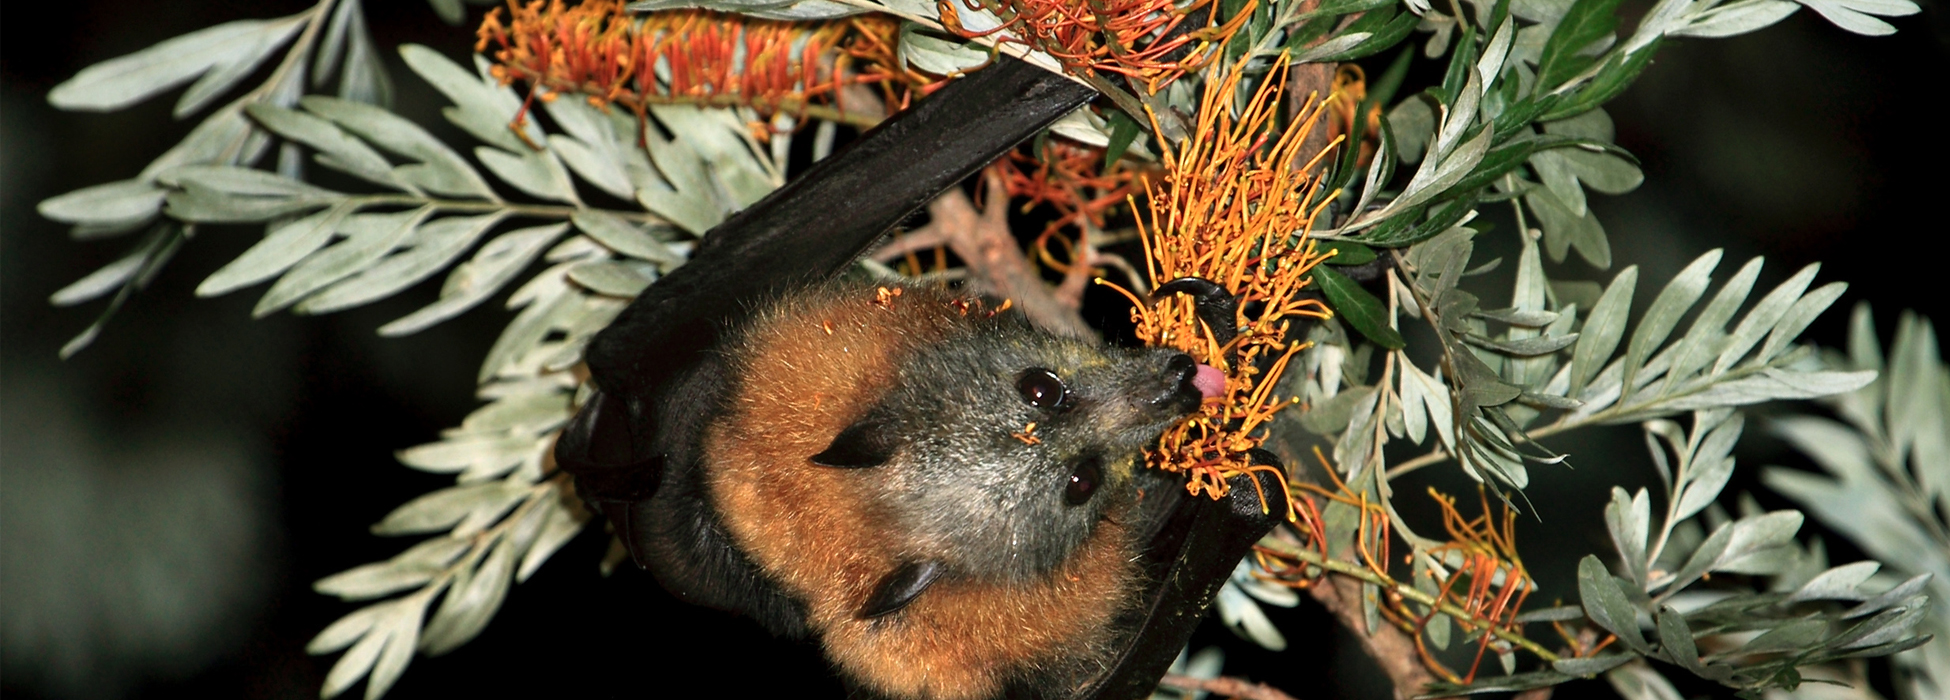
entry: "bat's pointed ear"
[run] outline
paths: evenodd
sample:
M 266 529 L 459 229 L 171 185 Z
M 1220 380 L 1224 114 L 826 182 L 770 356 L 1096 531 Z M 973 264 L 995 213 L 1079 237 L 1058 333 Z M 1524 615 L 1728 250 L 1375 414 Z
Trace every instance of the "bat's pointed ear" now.
M 872 413 L 840 432 L 824 451 L 811 457 L 812 463 L 823 466 L 841 468 L 864 468 L 880 466 L 892 458 L 899 446 L 897 431 Z
M 880 580 L 871 596 L 859 612 L 859 616 L 864 619 L 876 618 L 891 614 L 904 608 L 912 602 L 936 580 L 945 567 L 939 561 L 929 560 L 904 564 Z

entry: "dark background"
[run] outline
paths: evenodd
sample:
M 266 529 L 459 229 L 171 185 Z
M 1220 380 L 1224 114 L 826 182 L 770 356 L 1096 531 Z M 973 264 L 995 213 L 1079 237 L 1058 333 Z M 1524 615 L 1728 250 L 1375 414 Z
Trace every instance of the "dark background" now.
M 289 2 L 103 2 L 9 5 L 0 33 L 0 471 L 0 690 L 13 697 L 314 697 L 334 657 L 307 657 L 304 642 L 354 606 L 309 591 L 315 578 L 393 555 L 411 541 L 372 537 L 364 529 L 400 503 L 450 482 L 398 466 L 391 452 L 429 441 L 472 409 L 475 368 L 508 314 L 493 303 L 407 339 L 379 339 L 373 329 L 432 300 L 437 283 L 361 309 L 322 317 L 249 318 L 258 288 L 202 301 L 191 290 L 260 235 L 249 228 L 206 229 L 110 325 L 93 347 L 63 363 L 55 351 L 99 312 L 101 302 L 57 310 L 45 302 L 51 292 L 122 255 L 128 240 L 76 243 L 32 209 L 43 198 L 132 175 L 193 126 L 167 117 L 176 93 L 112 115 L 60 113 L 45 105 L 44 92 L 82 68 L 224 20 L 285 15 L 305 5 Z M 1809 335 L 1823 345 L 1840 346 L 1850 305 L 1872 299 L 1885 336 L 1901 307 L 1947 318 L 1936 249 L 1950 148 L 1935 101 L 1944 85 L 1950 21 L 1930 6 L 1922 15 L 1896 19 L 1894 37 L 1847 35 L 1806 10 L 1763 32 L 1729 40 L 1670 41 L 1637 84 L 1610 107 L 1621 144 L 1644 160 L 1646 185 L 1623 197 L 1592 196 L 1618 263 L 1642 266 L 1639 307 L 1688 260 L 1713 247 L 1727 248 L 1724 271 L 1757 254 L 1769 258 L 1756 295 L 1811 261 L 1825 264 L 1817 284 L 1846 279 L 1852 288 Z M 604 537 L 590 530 L 513 593 L 483 636 L 447 657 L 415 660 L 391 698 L 538 693 L 619 698 L 706 686 L 736 696 L 771 690 L 831 696 L 839 691 L 812 650 L 770 640 L 748 623 L 674 604 L 643 574 L 597 575 Z M 1610 549 L 1599 517 L 1609 485 L 1654 482 L 1633 427 L 1562 439 L 1580 469 L 1533 471 L 1537 519 L 1519 525 L 1527 559 L 1550 597 L 1571 597 L 1576 556 Z M 1272 611 L 1293 647 L 1280 655 L 1254 649 L 1211 625 L 1193 645 L 1225 644 L 1228 672 L 1274 683 L 1301 698 L 1382 697 L 1386 686 L 1320 611 L 1306 607 Z M 379 47 L 421 42 L 458 57 L 471 49 L 472 28 L 442 25 L 423 3 L 379 1 L 366 8 Z M 439 99 L 389 53 L 399 112 L 459 145 L 469 140 L 438 118 Z M 1428 484 L 1461 495 L 1473 487 L 1447 464 L 1397 482 L 1411 525 L 1435 530 L 1419 495 Z M 1751 466 L 1803 463 L 1751 423 L 1732 493 L 1753 485 Z M 1609 280 L 1574 258 L 1550 269 L 1554 278 Z M 1482 242 L 1483 258 L 1515 251 L 1504 224 Z M 1566 687 L 1561 698 L 1608 692 L 1600 682 Z M 1860 555 L 1833 536 L 1825 538 L 1838 562 Z M 1764 506 L 1787 507 L 1781 499 L 1757 492 Z

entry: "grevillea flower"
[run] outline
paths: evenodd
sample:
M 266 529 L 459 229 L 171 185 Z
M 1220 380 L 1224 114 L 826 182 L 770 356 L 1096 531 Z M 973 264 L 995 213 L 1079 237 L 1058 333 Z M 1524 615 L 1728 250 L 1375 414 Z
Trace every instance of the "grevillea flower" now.
M 1428 489 L 1441 512 L 1448 541 L 1428 543 L 1411 581 L 1397 581 L 1388 571 L 1392 527 L 1388 508 L 1365 494 L 1358 494 L 1336 478 L 1337 471 L 1322 458 L 1322 467 L 1334 482 L 1332 489 L 1309 483 L 1297 484 L 1293 499 L 1298 546 L 1327 560 L 1329 551 L 1344 544 L 1331 542 L 1316 498 L 1353 508 L 1360 514 L 1351 552 L 1359 565 L 1392 588 L 1414 587 L 1433 600 L 1412 605 L 1399 594 L 1383 594 L 1376 612 L 1411 638 L 1425 667 L 1451 684 L 1468 684 L 1475 679 L 1488 650 L 1508 651 L 1512 644 L 1504 636 L 1520 639 L 1523 626 L 1517 619 L 1528 596 L 1538 589 L 1515 548 L 1516 511 L 1505 502 L 1499 517 L 1494 515 L 1486 494 L 1479 488 L 1480 517 L 1468 518 L 1460 513 L 1455 498 Z M 1262 580 L 1297 588 L 1312 586 L 1321 574 L 1294 550 L 1277 545 L 1256 547 L 1254 555 Z M 1460 674 L 1448 668 L 1427 646 L 1424 630 L 1439 616 L 1447 618 L 1475 642 L 1477 648 L 1467 671 Z M 1553 623 L 1574 657 L 1591 657 L 1616 637 L 1594 645 Z
M 524 4 L 509 3 L 506 23 L 499 7 L 488 13 L 478 31 L 477 52 L 498 44 L 491 73 L 506 84 L 521 80 L 531 86 L 530 98 L 553 99 L 558 93 L 584 94 L 593 105 L 619 104 L 640 114 L 647 105 L 673 103 L 751 107 L 765 117 L 785 113 L 870 125 L 874 117 L 846 112 L 839 103 L 840 90 L 848 84 L 880 84 L 897 105 L 905 101 L 906 87 L 924 90 L 938 79 L 899 68 L 896 52 L 897 20 L 869 15 L 822 22 L 781 22 L 696 10 L 631 14 L 619 0 L 591 0 L 570 6 L 559 0 L 534 0 Z
M 1257 0 L 1249 0 L 1226 24 L 1179 31 L 1183 23 L 1208 16 L 1214 0 L 1195 0 L 1183 8 L 1171 0 L 959 0 L 964 8 L 990 11 L 1002 20 L 1001 26 L 984 31 L 968 30 L 960 21 L 956 0 L 936 0 L 943 26 L 966 38 L 997 36 L 1052 55 L 1075 74 L 1111 73 L 1135 79 L 1154 92 L 1189 70 L 1194 70 L 1208 62 L 1251 14 Z
M 1026 212 L 1040 205 L 1055 209 L 1055 216 L 1033 243 L 1036 255 L 1043 263 L 1064 273 L 1077 260 L 1078 240 L 1062 235 L 1066 229 L 1082 232 L 1088 227 L 1102 229 L 1111 210 L 1127 203 L 1142 172 L 1129 161 L 1104 164 L 1105 148 L 1079 145 L 1052 139 L 1040 154 L 1033 156 L 1019 150 L 1010 152 L 990 167 L 1003 182 L 1005 193 Z M 1051 243 L 1057 243 L 1066 251 L 1061 262 L 1051 251 Z
M 1321 301 L 1298 296 L 1310 282 L 1309 272 L 1325 258 L 1304 234 L 1325 205 L 1305 206 L 1321 185 L 1316 166 L 1324 154 L 1303 154 L 1305 135 L 1318 125 L 1324 112 L 1319 102 L 1302 111 L 1281 134 L 1272 129 L 1287 71 L 1284 59 L 1274 66 L 1240 115 L 1232 114 L 1233 97 L 1243 76 L 1242 65 L 1206 81 L 1194 131 L 1188 140 L 1162 150 L 1165 170 L 1161 185 L 1147 186 L 1149 221 L 1138 221 L 1153 284 L 1184 277 L 1200 277 L 1223 286 L 1239 300 L 1235 338 L 1222 347 L 1196 317 L 1190 297 L 1164 297 L 1153 304 L 1136 301 L 1132 314 L 1139 338 L 1149 345 L 1174 347 L 1228 374 L 1225 400 L 1207 402 L 1200 413 L 1168 430 L 1148 458 L 1149 466 L 1189 474 L 1188 491 L 1223 496 L 1226 476 L 1270 467 L 1253 465 L 1247 452 L 1265 441 L 1263 426 L 1292 401 L 1275 397 L 1272 392 L 1292 356 L 1306 345 L 1286 338 L 1295 317 L 1325 318 L 1332 314 Z
M 1346 63 L 1339 66 L 1335 75 L 1332 95 L 1327 99 L 1330 116 L 1327 122 L 1327 133 L 1330 138 L 1347 136 L 1352 133 L 1360 103 L 1366 98 L 1365 73 L 1358 64 Z M 1377 150 L 1381 131 L 1382 105 L 1371 105 L 1363 120 L 1363 131 L 1356 163 L 1356 168 L 1366 168 Z

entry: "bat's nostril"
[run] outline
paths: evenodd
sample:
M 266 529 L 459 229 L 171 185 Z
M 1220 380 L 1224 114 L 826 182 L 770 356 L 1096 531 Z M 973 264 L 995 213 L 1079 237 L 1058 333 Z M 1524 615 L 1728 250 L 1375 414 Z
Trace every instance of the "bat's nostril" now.
M 1178 353 L 1169 358 L 1166 363 L 1166 376 L 1175 382 L 1184 380 L 1196 374 L 1197 363 L 1190 355 Z

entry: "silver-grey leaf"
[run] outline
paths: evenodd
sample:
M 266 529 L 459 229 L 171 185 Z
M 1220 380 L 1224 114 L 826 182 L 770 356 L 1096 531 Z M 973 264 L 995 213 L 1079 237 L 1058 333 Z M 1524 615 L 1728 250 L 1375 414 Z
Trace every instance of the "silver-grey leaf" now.
M 568 274 L 572 281 L 596 293 L 628 299 L 633 298 L 654 281 L 654 277 L 635 265 L 612 261 L 592 261 L 582 263 L 570 269 Z
M 444 654 L 473 639 L 485 627 L 502 604 L 510 585 L 516 556 L 512 538 L 504 536 L 500 538 L 478 569 L 463 583 L 459 583 L 448 593 L 439 609 L 429 622 L 421 646 L 430 656 Z
M 1571 364 L 1570 389 L 1567 395 L 1580 396 L 1610 358 L 1622 337 L 1628 318 L 1638 276 L 1637 266 L 1629 266 L 1616 275 L 1597 302 L 1585 322 L 1574 350 Z
M 438 193 L 499 201 L 498 197 L 462 157 L 416 124 L 381 108 L 353 101 L 313 95 L 303 98 L 300 103 L 306 110 L 324 117 L 385 150 L 420 161 L 419 164 L 395 167 L 396 175 L 425 189 Z
M 329 23 L 314 55 L 311 72 L 311 84 L 314 88 L 323 86 L 335 73 L 345 53 L 346 38 L 353 14 L 361 11 L 360 2 L 356 0 L 348 0 L 339 3 L 334 9 Z
M 601 154 L 583 141 L 557 134 L 548 136 L 549 148 L 577 175 L 611 195 L 625 200 L 634 198 L 634 190 L 624 164 L 619 157 L 613 159 Z
M 68 110 L 113 111 L 129 106 L 177 86 L 223 62 L 236 60 L 260 45 L 266 36 L 286 37 L 303 24 L 306 14 L 301 14 L 274 20 L 238 20 L 214 26 L 164 41 L 137 52 L 90 66 L 50 90 L 47 101 L 55 107 Z
M 942 38 L 923 32 L 923 26 L 911 21 L 902 23 L 899 35 L 898 58 L 903 66 L 911 66 L 924 72 L 944 76 L 953 76 L 984 65 L 991 60 L 987 49 L 971 42 Z
M 1848 288 L 1845 282 L 1832 282 L 1807 293 L 1790 306 L 1770 332 L 1756 357 L 1758 361 L 1768 361 L 1780 354 L 1796 338 Z
M 1873 561 L 1860 561 L 1828 569 L 1793 592 L 1785 601 L 1790 603 L 1808 600 L 1844 600 L 1857 601 L 1870 597 L 1859 590 L 1860 586 L 1879 570 L 1881 565 Z
M 1524 202 L 1536 215 L 1545 235 L 1545 250 L 1554 261 L 1562 261 L 1574 247 L 1587 262 L 1600 269 L 1608 269 L 1612 260 L 1608 239 L 1602 225 L 1592 213 L 1587 211 L 1581 215 L 1573 211 L 1548 188 L 1535 188 L 1524 194 Z
M 1668 31 L 1667 36 L 1710 38 L 1721 38 L 1752 32 L 1772 25 L 1784 19 L 1800 8 L 1798 4 L 1784 0 L 1743 0 L 1713 8 L 1690 17 L 1684 26 Z
M 451 473 L 473 468 L 493 469 L 513 466 L 532 448 L 533 439 L 528 436 L 503 434 L 456 437 L 399 451 L 395 456 L 402 464 L 418 470 L 440 473 Z
M 309 146 L 319 152 L 315 159 L 321 164 L 381 185 L 418 194 L 417 189 L 394 176 L 392 164 L 364 142 L 347 134 L 329 121 L 309 114 L 264 104 L 253 104 L 246 108 L 251 117 L 279 136 Z
M 131 179 L 101 184 L 77 190 L 44 200 L 37 207 L 37 211 L 46 218 L 67 223 L 118 223 L 132 220 L 142 221 L 152 217 L 161 209 L 167 190 L 143 179 Z
M 1748 312 L 1727 339 L 1724 347 L 1708 374 L 1719 375 L 1731 368 L 1771 331 L 1811 282 L 1819 269 L 1820 263 L 1812 263 L 1802 268 L 1795 274 L 1772 290 Z
M 438 531 L 454 526 L 472 513 L 500 511 L 510 506 L 525 494 L 528 486 L 502 480 L 449 487 L 424 495 L 395 509 L 371 529 L 376 534 L 385 535 L 408 534 Z
M 387 639 L 384 650 L 379 653 L 369 675 L 365 696 L 366 700 L 378 700 L 398 679 L 410 662 L 416 648 L 426 599 L 418 596 L 402 599 L 402 604 L 412 601 L 417 602 L 408 613 L 381 620 L 379 626 L 386 627 Z
M 118 290 L 138 274 L 152 251 L 151 246 L 144 245 L 128 255 L 87 275 L 50 295 L 49 302 L 55 306 L 69 306 L 82 303 Z
M 269 279 L 277 275 L 324 246 L 332 239 L 341 220 L 356 209 L 350 202 L 342 204 L 274 228 L 259 242 L 204 280 L 195 291 L 198 296 L 207 297 L 219 295 Z
M 1402 163 L 1409 164 L 1418 163 L 1434 131 L 1435 115 L 1423 99 L 1411 96 L 1388 112 L 1389 123 L 1396 143 L 1395 151 Z
M 674 252 L 655 236 L 613 214 L 599 210 L 581 209 L 571 215 L 571 221 L 591 238 L 619 254 L 656 263 L 662 269 L 667 271 L 685 262 L 683 257 Z
M 386 613 L 391 601 L 367 606 L 346 615 L 325 628 L 309 642 L 305 648 L 307 653 L 316 655 L 330 653 L 346 647 L 367 634 L 379 617 Z
M 364 270 L 330 285 L 295 305 L 294 312 L 306 314 L 321 314 L 353 307 L 388 297 L 443 270 L 509 214 L 505 211 L 469 217 L 445 217 L 420 226 L 414 233 L 412 247 L 388 256 Z
M 353 568 L 318 580 L 312 587 L 318 592 L 348 600 L 370 599 L 427 583 L 469 547 L 469 541 L 450 537 L 435 537 L 413 547 L 389 560 Z
M 580 206 L 580 201 L 566 171 L 553 152 L 522 149 L 519 154 L 481 145 L 473 151 L 481 163 L 502 180 L 535 197 Z
M 275 23 L 263 31 L 251 33 L 252 40 L 242 46 L 240 51 L 217 62 L 181 95 L 173 110 L 173 116 L 180 119 L 196 112 L 232 89 L 245 78 L 249 76 L 305 23 L 293 21 L 287 24 Z M 303 71 L 302 64 L 294 70 Z
M 524 582 L 553 554 L 580 532 L 588 519 L 588 515 L 579 508 L 569 505 L 561 497 L 552 497 L 537 506 L 546 510 L 546 518 L 534 542 L 524 554 L 515 574 L 516 582 Z
M 482 247 L 470 261 L 459 266 L 451 273 L 443 288 L 440 300 L 413 313 L 382 326 L 379 331 L 381 335 L 394 336 L 413 333 L 467 310 L 498 290 L 538 256 L 545 247 L 568 229 L 568 225 L 560 223 L 511 231 L 499 236 Z
M 273 284 L 253 310 L 254 317 L 262 317 L 274 313 L 331 284 L 363 270 L 400 245 L 424 221 L 434 212 L 434 206 L 428 205 L 417 209 L 391 214 L 373 214 L 348 217 L 343 223 L 347 237 L 338 243 L 307 258 Z
M 1521 357 L 1529 357 L 1548 354 L 1569 346 L 1578 340 L 1579 335 L 1575 333 L 1562 336 L 1536 337 L 1520 339 L 1497 339 L 1466 335 L 1464 339 L 1477 346 Z
M 520 113 L 521 101 L 512 91 L 474 71 L 467 70 L 433 49 L 417 44 L 404 44 L 399 49 L 399 53 L 411 69 L 454 103 L 454 107 L 442 111 L 449 121 L 483 142 L 505 150 L 517 151 L 528 148 L 510 127 L 512 120 Z M 524 132 L 535 144 L 545 137 L 542 130 L 530 119 L 523 127 Z
M 328 672 L 320 695 L 327 698 L 337 695 L 366 676 L 373 666 L 402 617 L 412 614 L 416 625 L 422 608 L 410 605 L 415 597 L 409 597 L 370 606 L 374 613 L 366 622 L 367 630 L 355 645 L 346 651 Z
M 1772 400 L 1817 398 L 1855 390 L 1874 380 L 1875 372 L 1799 371 L 1768 369 L 1753 375 L 1731 380 L 1702 382 L 1700 389 L 1672 393 L 1671 397 L 1640 406 L 1642 410 L 1664 412 L 1748 405 Z
M 1667 373 L 1675 382 L 1687 377 L 1713 359 L 1714 344 L 1724 335 L 1725 325 L 1748 296 L 1763 264 L 1763 258 L 1755 257 L 1743 266 L 1721 289 L 1695 319 L 1684 336 L 1674 344 L 1674 356 Z
M 1700 256 L 1690 263 L 1666 285 L 1641 318 L 1638 327 L 1628 344 L 1625 357 L 1623 386 L 1627 397 L 1638 387 L 1635 380 L 1646 360 L 1665 340 L 1681 318 L 1703 294 L 1710 281 L 1710 275 L 1721 259 L 1722 250 L 1714 249 Z
M 280 197 L 311 197 L 316 198 L 343 197 L 343 194 L 262 170 L 226 165 L 186 165 L 163 172 L 158 179 L 164 182 L 185 186 L 196 185 L 226 194 L 241 196 Z

